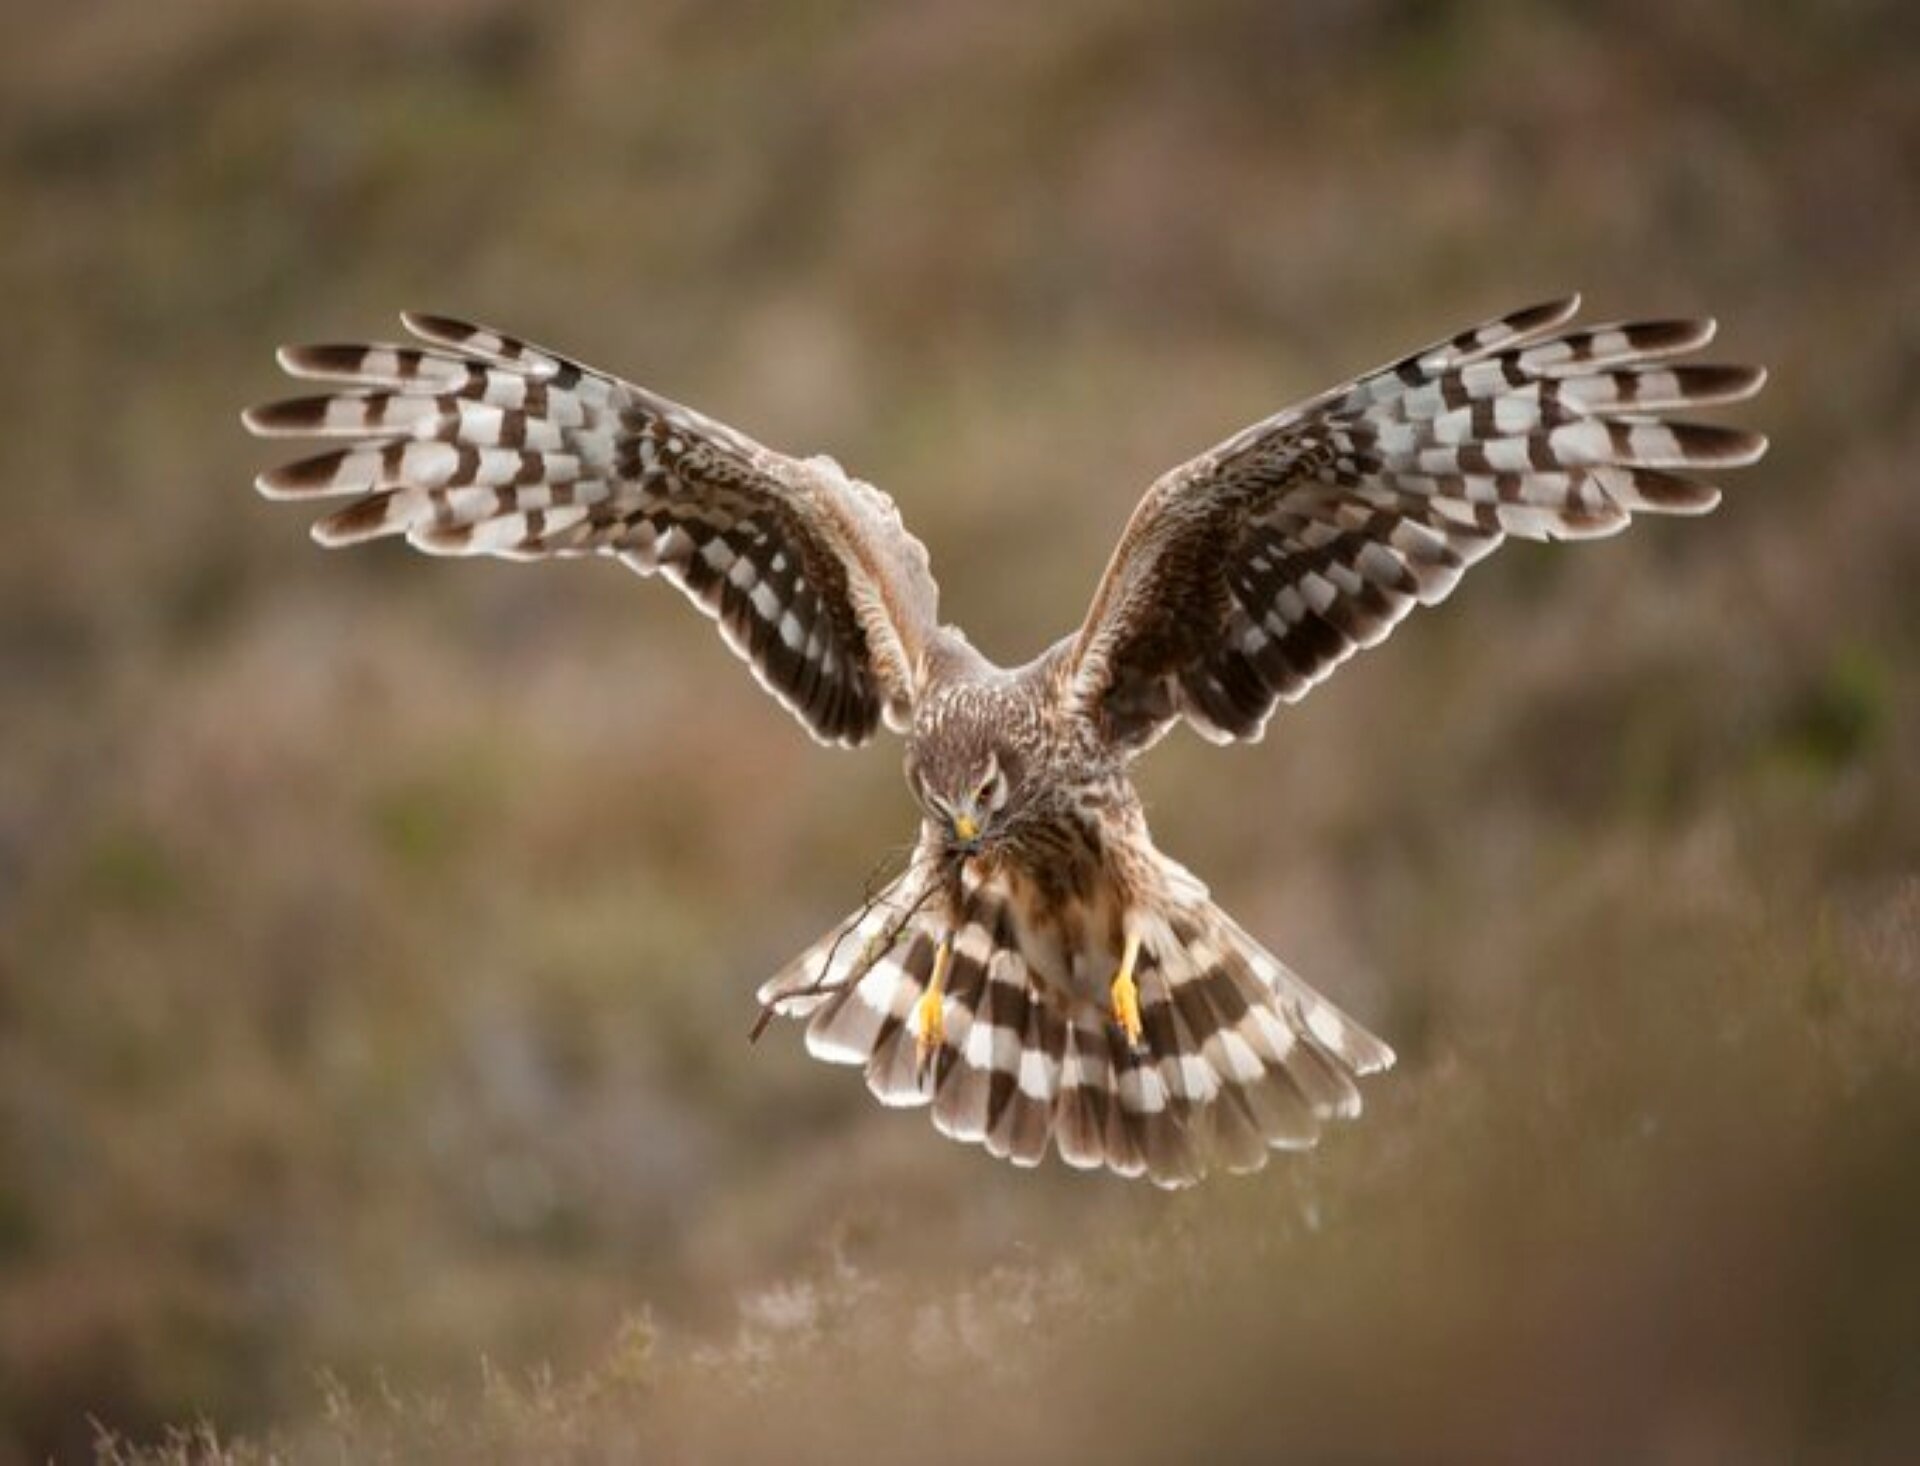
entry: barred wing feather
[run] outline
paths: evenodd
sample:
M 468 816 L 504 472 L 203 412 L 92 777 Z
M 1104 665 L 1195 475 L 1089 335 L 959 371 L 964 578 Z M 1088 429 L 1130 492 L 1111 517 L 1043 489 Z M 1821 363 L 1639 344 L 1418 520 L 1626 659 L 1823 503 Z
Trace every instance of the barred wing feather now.
M 880 723 L 905 728 L 938 598 L 923 546 L 906 531 L 890 498 L 824 459 L 792 460 L 677 403 L 486 327 L 411 313 L 402 318 L 419 345 L 310 345 L 283 349 L 279 360 L 289 375 L 327 385 L 325 392 L 250 409 L 243 420 L 257 436 L 335 439 L 341 445 L 262 474 L 256 485 L 270 499 L 348 499 L 314 524 L 315 539 L 329 547 L 396 535 L 426 553 L 524 558 L 611 555 L 642 574 L 662 574 L 705 611 L 766 687 L 821 741 L 864 743 Z
M 1638 512 L 1701 514 L 1716 506 L 1719 492 L 1695 474 L 1753 463 L 1766 449 L 1758 433 L 1667 419 L 1672 412 L 1739 401 L 1759 391 L 1765 372 L 1753 367 L 1671 363 L 1712 339 L 1712 321 L 1670 319 L 1566 330 L 1579 302 L 1574 297 L 1520 311 L 1435 344 L 1246 429 L 1156 482 L 1135 512 L 1106 571 L 1086 621 L 1067 649 L 1070 703 L 1121 746 L 1145 747 L 1183 717 L 1214 741 L 1257 738 L 1277 702 L 1300 699 L 1358 649 L 1379 643 L 1415 604 L 1435 604 L 1507 537 L 1567 540 L 1615 533 Z

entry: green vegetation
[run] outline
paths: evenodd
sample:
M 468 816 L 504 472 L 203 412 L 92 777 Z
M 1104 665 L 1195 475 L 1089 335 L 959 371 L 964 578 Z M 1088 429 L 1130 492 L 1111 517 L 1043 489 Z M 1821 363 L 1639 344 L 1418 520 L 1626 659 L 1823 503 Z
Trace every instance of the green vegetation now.
M 1909 6 L 1342 4 L 755 6 L 108 2 L 22 11 L 0 56 L 0 402 L 0 1343 L 0 1466 L 55 1461 L 1004 1460 L 1899 1461 L 1920 1455 L 1920 760 L 1920 172 L 1920 12 Z M 1576 285 L 1594 312 L 1716 312 L 1726 356 L 1775 368 L 1750 420 L 1776 444 L 1709 521 L 1649 523 L 1605 545 L 1510 549 L 1238 753 L 1171 739 L 1144 771 L 1157 832 L 1253 931 L 1396 1042 L 1404 1062 L 1320 1151 L 1183 1195 L 991 1163 L 805 1059 L 790 1028 L 747 1046 L 754 984 L 856 902 L 869 867 L 912 828 L 894 752 L 818 753 L 672 593 L 604 567 L 435 564 L 392 547 L 323 556 L 295 512 L 256 500 L 238 408 L 277 391 L 275 343 L 387 331 L 403 305 L 492 318 L 887 485 L 933 550 L 950 613 L 1005 659 L 1034 651 L 1076 618 L 1135 495 L 1157 472 L 1279 404 L 1469 320 Z

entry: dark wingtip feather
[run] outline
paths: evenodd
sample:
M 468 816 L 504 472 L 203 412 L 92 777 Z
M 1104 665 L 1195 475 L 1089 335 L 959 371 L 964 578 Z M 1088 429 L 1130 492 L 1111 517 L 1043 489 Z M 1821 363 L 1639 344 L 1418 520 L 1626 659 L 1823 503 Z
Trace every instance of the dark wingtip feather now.
M 1632 512 L 1651 512 L 1680 515 L 1705 515 L 1719 506 L 1722 496 L 1717 486 L 1677 473 L 1656 469 L 1642 468 L 1628 471 L 1626 482 L 1613 492 L 1615 498 Z
M 1666 425 L 1676 438 L 1688 464 L 1737 467 L 1756 463 L 1764 454 L 1768 445 L 1768 439 L 1760 432 L 1714 424 L 1672 423 Z
M 305 397 L 281 400 L 249 407 L 242 414 L 243 423 L 249 432 L 262 437 L 311 436 L 325 424 L 328 397 Z
M 391 494 L 374 494 L 361 499 L 315 522 L 310 529 L 311 538 L 322 547 L 333 548 L 363 542 L 393 531 L 398 526 L 389 523 Z
M 1627 323 L 1621 328 L 1632 348 L 1643 353 L 1664 355 L 1698 349 L 1711 342 L 1718 330 L 1717 319 L 1710 317 L 1660 319 Z
M 1676 375 L 1683 385 L 1687 399 L 1695 405 L 1719 405 L 1747 400 L 1757 394 L 1768 381 L 1768 373 L 1764 367 L 1745 365 L 1702 365 L 1675 367 Z
M 356 380 L 370 347 L 364 345 L 337 343 L 283 345 L 276 351 L 276 359 L 281 368 L 290 375 L 315 380 Z
M 1506 317 L 1504 323 L 1517 334 L 1526 335 L 1555 327 L 1573 318 L 1582 306 L 1582 295 L 1576 291 L 1517 310 Z
M 347 454 L 342 449 L 313 456 L 267 470 L 255 479 L 256 488 L 263 496 L 276 499 L 291 499 L 351 491 L 371 487 L 370 483 L 354 480 L 343 482 L 339 480 L 339 471 Z
M 403 311 L 399 317 L 406 329 L 418 338 L 442 345 L 458 347 L 473 336 L 486 333 L 485 328 L 458 318 L 429 312 Z

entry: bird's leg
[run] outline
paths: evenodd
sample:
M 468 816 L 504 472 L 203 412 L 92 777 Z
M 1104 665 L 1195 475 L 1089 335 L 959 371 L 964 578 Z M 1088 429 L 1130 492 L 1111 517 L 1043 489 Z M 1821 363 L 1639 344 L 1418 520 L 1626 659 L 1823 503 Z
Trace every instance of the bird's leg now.
M 1142 941 L 1138 932 L 1130 929 L 1126 935 L 1120 968 L 1110 986 L 1110 1006 L 1113 1019 L 1124 1032 L 1131 1047 L 1137 1049 L 1142 1046 L 1142 1028 L 1139 989 L 1133 975 Z
M 951 960 L 952 938 L 950 934 L 942 937 L 936 949 L 933 971 L 927 986 L 914 1006 L 912 1029 L 916 1042 L 918 1063 L 923 1067 L 938 1051 L 944 1040 L 944 985 Z

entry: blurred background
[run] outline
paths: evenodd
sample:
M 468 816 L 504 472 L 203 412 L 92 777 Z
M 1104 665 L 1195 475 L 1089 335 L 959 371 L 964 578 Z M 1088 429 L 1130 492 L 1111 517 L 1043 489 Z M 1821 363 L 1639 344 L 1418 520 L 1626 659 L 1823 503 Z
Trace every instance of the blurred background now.
M 1189 5 L 420 3 L 91 0 L 15 11 L 0 64 L 0 495 L 0 1459 L 1079 1459 L 1898 1461 L 1920 1451 L 1920 368 L 1920 9 L 1891 0 L 1796 5 L 1203 0 Z M 948 613 L 1002 660 L 1025 659 L 1075 622 L 1134 498 L 1157 472 L 1284 403 L 1478 318 L 1572 287 L 1594 315 L 1717 313 L 1720 358 L 1768 363 L 1773 383 L 1739 418 L 1775 444 L 1710 521 L 1651 521 L 1600 545 L 1511 548 L 1241 751 L 1174 737 L 1142 769 L 1157 834 L 1255 934 L 1395 1043 L 1403 1062 L 1318 1152 L 1185 1194 L 997 1163 L 869 1100 L 854 1074 L 809 1063 L 789 1026 L 748 1047 L 752 986 L 856 903 L 872 864 L 913 829 L 896 749 L 817 751 L 674 594 L 607 566 L 429 562 L 394 546 L 322 555 L 298 510 L 260 502 L 239 408 L 286 391 L 270 355 L 280 341 L 390 335 L 402 306 L 472 314 L 637 379 L 792 450 L 827 451 L 893 493 L 934 554 Z

